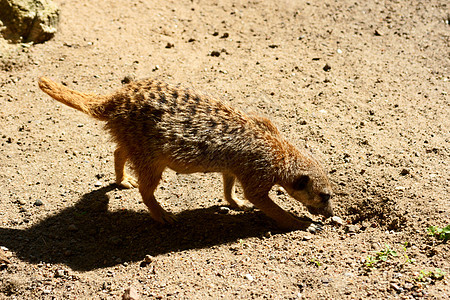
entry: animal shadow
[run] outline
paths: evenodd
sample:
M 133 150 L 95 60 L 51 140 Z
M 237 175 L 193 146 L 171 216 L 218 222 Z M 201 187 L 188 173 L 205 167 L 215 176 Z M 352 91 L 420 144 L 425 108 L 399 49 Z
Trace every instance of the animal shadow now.
M 18 258 L 33 263 L 44 262 L 65 264 L 75 270 L 84 271 L 107 267 L 126 262 L 134 262 L 142 260 L 148 254 L 155 256 L 166 253 L 206 247 L 232 242 L 242 238 L 261 236 L 269 230 L 273 231 L 277 230 L 273 223 L 260 212 L 256 211 L 236 214 L 219 214 L 219 206 L 184 211 L 176 215 L 178 221 L 172 225 L 161 225 L 152 220 L 146 211 L 138 212 L 129 210 L 109 211 L 108 207 L 109 199 L 107 193 L 117 187 L 113 184 L 85 194 L 74 206 L 65 209 L 55 215 L 50 216 L 36 224 L 26 229 L 0 228 L 0 238 L 1 244 L 14 251 Z

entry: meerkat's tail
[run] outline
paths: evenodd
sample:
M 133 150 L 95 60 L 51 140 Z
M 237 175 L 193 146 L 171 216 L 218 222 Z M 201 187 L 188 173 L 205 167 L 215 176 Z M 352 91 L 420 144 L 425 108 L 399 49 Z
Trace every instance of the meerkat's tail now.
M 78 92 L 70 89 L 45 77 L 41 77 L 38 82 L 40 89 L 49 95 L 56 100 L 85 113 L 93 117 L 101 120 L 105 120 L 105 116 L 103 116 L 103 105 L 106 100 L 107 102 L 107 97 L 101 95 L 84 93 Z

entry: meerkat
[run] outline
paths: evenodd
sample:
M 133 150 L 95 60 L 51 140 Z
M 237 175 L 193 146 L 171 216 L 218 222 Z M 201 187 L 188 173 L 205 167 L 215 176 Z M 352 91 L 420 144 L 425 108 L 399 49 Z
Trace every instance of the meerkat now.
M 310 213 L 329 217 L 334 214 L 331 201 L 332 189 L 326 173 L 322 167 L 309 151 L 297 149 L 281 136 L 280 132 L 267 118 L 246 114 L 225 104 L 221 100 L 194 90 L 173 85 L 154 79 L 140 80 L 129 83 L 109 95 L 100 95 L 75 91 L 42 76 L 39 81 L 40 89 L 55 99 L 106 123 L 105 127 L 117 144 L 114 154 L 116 183 L 125 188 L 138 187 L 144 203 L 148 208 L 152 219 L 161 223 L 171 223 L 175 221 L 174 215 L 164 210 L 155 198 L 154 193 L 166 167 L 179 173 L 212 172 L 222 172 L 225 199 L 232 208 L 241 209 L 249 207 L 248 202 L 237 198 L 235 194 L 235 184 L 237 179 L 241 184 L 245 198 L 252 204 L 274 220 L 281 229 L 292 230 L 319 229 L 315 223 L 299 219 L 284 210 L 267 195 L 274 185 L 281 185 L 288 194 L 305 205 Z M 125 161 L 129 161 L 137 176 L 137 180 L 125 172 Z

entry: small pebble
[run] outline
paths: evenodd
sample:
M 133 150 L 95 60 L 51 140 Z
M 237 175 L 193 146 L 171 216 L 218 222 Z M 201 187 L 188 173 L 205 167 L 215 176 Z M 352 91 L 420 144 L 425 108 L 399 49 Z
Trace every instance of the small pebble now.
M 209 54 L 214 57 L 219 57 L 220 56 L 220 52 L 218 51 L 213 51 Z
M 136 289 L 132 286 L 131 286 L 125 290 L 123 296 L 122 294 L 122 299 L 125 300 L 135 300 L 140 299 L 140 297 Z
M 312 238 L 312 236 L 308 235 L 307 235 L 303 237 L 303 240 L 308 241 L 306 240 L 311 240 Z
M 315 232 L 316 234 L 316 230 L 317 231 L 315 227 L 311 226 L 310 225 L 307 229 L 307 231 L 314 234 Z
M 126 75 L 121 81 L 122 84 L 127 84 L 135 80 L 135 76 L 133 75 Z
M 253 281 L 254 279 L 252 275 L 250 274 L 245 274 L 244 277 L 245 278 L 250 281 Z
M 102 186 L 102 182 L 98 181 L 97 180 L 94 184 L 95 187 L 99 187 Z
M 78 231 L 78 227 L 74 224 L 70 224 L 68 227 L 69 230 L 72 231 Z
M 230 212 L 230 208 L 223 206 L 219 208 L 219 213 L 224 214 L 228 214 Z
M 9 264 L 11 263 L 5 251 L 1 250 L 0 251 L 0 264 Z
M 343 219 L 337 216 L 333 216 L 331 219 L 333 222 L 339 225 L 344 225 L 344 221 L 342 220 Z
M 65 276 L 65 271 L 62 269 L 57 269 L 55 272 L 54 276 L 56 277 L 54 278 L 63 277 Z
M 146 255 L 144 259 L 145 262 L 147 263 L 151 263 L 153 260 L 154 259 L 153 256 L 149 255 Z
M 39 199 L 37 199 L 34 204 L 35 206 L 39 206 L 43 205 L 43 202 Z
M 347 232 L 351 233 L 355 233 L 358 232 L 359 228 L 355 225 L 347 225 L 346 228 Z
M 400 173 L 400 175 L 405 176 L 411 173 L 410 172 L 408 169 L 402 169 Z
M 404 289 L 396 284 L 394 283 L 392 283 L 390 284 L 393 289 L 398 292 L 399 292 L 399 293 L 404 291 Z

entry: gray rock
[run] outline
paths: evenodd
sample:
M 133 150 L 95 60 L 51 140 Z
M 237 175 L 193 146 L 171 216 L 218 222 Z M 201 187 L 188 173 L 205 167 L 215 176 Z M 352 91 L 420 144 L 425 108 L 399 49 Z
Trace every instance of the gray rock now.
M 34 204 L 35 206 L 39 206 L 43 205 L 43 202 L 39 199 L 37 199 Z
M 49 0 L 0 0 L 0 19 L 2 22 L 8 29 L 7 38 L 17 42 L 26 42 L 41 43 L 53 37 L 57 30 L 56 27 L 59 21 L 59 9 L 53 1 Z

